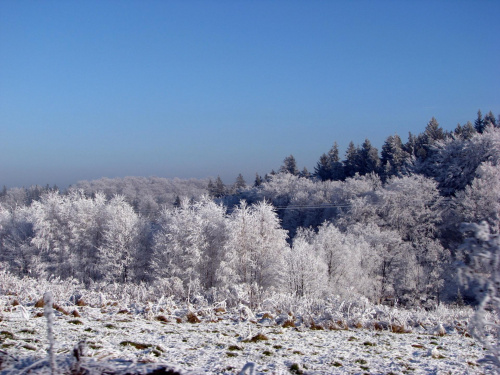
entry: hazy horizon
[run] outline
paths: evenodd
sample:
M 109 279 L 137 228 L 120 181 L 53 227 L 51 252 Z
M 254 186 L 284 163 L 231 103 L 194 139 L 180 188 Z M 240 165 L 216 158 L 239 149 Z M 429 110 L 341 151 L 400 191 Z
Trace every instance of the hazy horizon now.
M 286 156 L 293 154 L 300 169 L 306 167 L 312 171 L 321 154 L 338 141 L 342 158 L 350 140 L 359 145 L 367 138 L 379 149 L 387 136 L 398 133 L 405 142 L 409 132 L 420 133 L 433 115 L 447 131 L 474 119 L 477 111 L 500 113 L 498 23 L 487 19 L 500 11 L 499 1 L 340 2 L 262 1 L 251 2 L 113 1 L 62 2 L 0 1 L 0 107 L 0 184 L 9 187 L 54 184 L 64 188 L 81 180 L 92 180 L 104 177 L 147 176 L 193 178 L 221 177 L 226 184 L 232 184 L 240 172 L 250 184 L 257 173 L 263 175 L 279 167 Z

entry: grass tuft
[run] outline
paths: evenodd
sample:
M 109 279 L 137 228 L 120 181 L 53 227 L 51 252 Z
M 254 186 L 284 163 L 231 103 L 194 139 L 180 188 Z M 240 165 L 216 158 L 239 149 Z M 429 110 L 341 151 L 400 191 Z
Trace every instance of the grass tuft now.
M 404 333 L 408 333 L 408 332 L 403 325 L 392 324 L 390 327 L 392 332 L 395 333 L 400 333 L 400 334 Z
M 170 321 L 163 315 L 159 315 L 155 317 L 155 320 L 165 323 L 167 323 Z
M 123 341 L 119 343 L 122 346 L 131 346 L 139 350 L 143 350 L 152 347 L 152 345 L 151 344 L 135 343 L 137 342 L 127 341 Z
M 315 320 L 311 319 L 310 328 L 312 330 L 324 330 L 324 329 L 321 325 L 317 325 L 314 321 Z
M 53 305 L 53 309 L 57 311 L 62 313 L 64 315 L 70 315 L 70 313 L 65 310 L 65 309 L 58 305 L 54 303 Z
M 198 323 L 202 322 L 201 321 L 198 317 L 197 315 L 192 312 L 189 312 L 186 317 L 188 322 L 193 324 Z
M 0 331 L 0 336 L 3 336 L 5 340 L 6 339 L 8 338 L 13 340 L 14 336 L 11 332 L 7 331 Z
M 290 367 L 290 372 L 294 374 L 302 375 L 304 373 L 300 368 L 300 367 L 297 363 L 293 363 Z
M 261 333 L 260 333 L 256 335 L 255 336 L 248 340 L 244 340 L 243 342 L 255 342 L 253 343 L 260 341 L 268 340 L 268 337 Z

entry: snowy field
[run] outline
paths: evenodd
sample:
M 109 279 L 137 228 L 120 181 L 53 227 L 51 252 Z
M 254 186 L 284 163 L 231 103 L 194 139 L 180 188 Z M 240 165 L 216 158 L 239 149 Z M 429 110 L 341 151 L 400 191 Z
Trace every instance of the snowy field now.
M 442 310 L 425 317 L 424 313 L 390 312 L 389 308 L 372 313 L 377 319 L 360 318 L 350 319 L 297 317 L 286 314 L 261 313 L 253 314 L 248 309 L 233 310 L 211 307 L 189 311 L 166 303 L 141 307 L 130 304 L 124 307 L 112 302 L 103 307 L 79 306 L 56 306 L 54 328 L 58 373 L 70 373 L 77 363 L 72 350 L 78 342 L 85 341 L 79 366 L 88 370 L 88 374 L 106 374 L 160 373 L 159 368 L 175 369 L 181 373 L 199 374 L 236 374 L 249 362 L 254 363 L 254 373 L 265 374 L 391 374 L 481 374 L 494 372 L 476 362 L 486 354 L 481 345 L 466 333 L 467 320 L 470 310 Z M 1 296 L 0 331 L 0 374 L 34 374 L 49 373 L 47 358 L 47 323 L 41 307 L 35 307 L 35 302 L 17 305 L 9 296 Z

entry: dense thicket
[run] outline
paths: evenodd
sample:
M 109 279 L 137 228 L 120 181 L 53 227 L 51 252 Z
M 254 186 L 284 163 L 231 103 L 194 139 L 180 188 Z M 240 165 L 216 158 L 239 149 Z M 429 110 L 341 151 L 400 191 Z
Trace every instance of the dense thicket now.
M 460 227 L 463 222 L 488 224 L 492 234 L 498 234 L 500 226 L 500 129 L 491 113 L 483 119 L 480 112 L 475 124 L 458 125 L 454 132 L 445 132 L 433 118 L 421 135 L 410 135 L 405 144 L 398 135 L 388 136 L 380 155 L 367 138 L 359 148 L 351 142 L 342 161 L 336 143 L 329 152 L 322 155 L 312 176 L 305 169 L 300 173 L 293 155 L 286 157 L 278 173 L 273 172 L 263 178 L 257 175 L 253 186 L 248 186 L 240 174 L 233 186 L 225 186 L 219 176 L 215 181 L 144 178 L 106 179 L 79 183 L 63 193 L 54 188 L 5 189 L 0 194 L 0 265 L 13 273 L 41 277 L 74 278 L 88 284 L 99 281 L 122 283 L 137 282 L 157 283 L 170 294 L 180 298 L 224 299 L 229 303 L 259 304 L 272 292 L 327 298 L 333 295 L 362 295 L 376 302 L 390 300 L 409 305 L 428 305 L 443 300 L 453 300 L 460 293 L 473 301 L 478 286 L 471 283 L 464 289 L 458 281 L 458 268 L 472 260 L 461 245 L 465 239 Z

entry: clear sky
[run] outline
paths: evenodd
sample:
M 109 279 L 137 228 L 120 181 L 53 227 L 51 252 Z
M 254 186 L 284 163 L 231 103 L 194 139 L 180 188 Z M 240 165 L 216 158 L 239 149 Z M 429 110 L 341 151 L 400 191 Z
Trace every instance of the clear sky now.
M 300 169 L 305 166 L 311 171 L 322 153 L 328 151 L 335 140 L 339 143 L 342 156 L 350 140 L 359 145 L 367 138 L 379 149 L 386 137 L 397 132 L 405 142 L 409 132 L 421 133 L 433 115 L 445 130 L 475 119 L 477 110 L 500 114 L 500 1 L 402 1 L 329 1 L 259 0 L 155 1 L 151 0 L 45 1 L 0 0 L 0 184 L 8 187 L 53 184 L 65 187 L 80 180 L 104 177 L 145 176 L 200 178 L 220 175 L 225 183 L 233 183 L 239 172 L 252 183 L 256 172 L 262 175 L 280 166 L 287 155 L 294 154 Z

